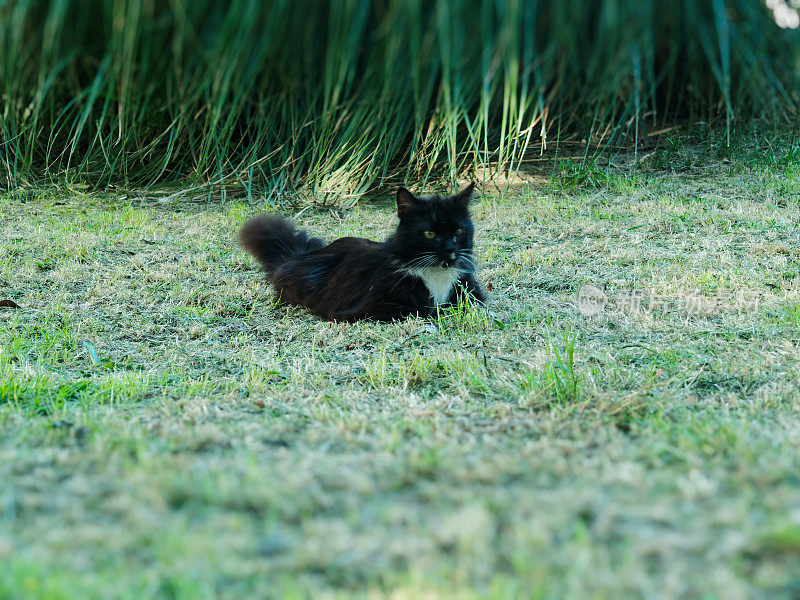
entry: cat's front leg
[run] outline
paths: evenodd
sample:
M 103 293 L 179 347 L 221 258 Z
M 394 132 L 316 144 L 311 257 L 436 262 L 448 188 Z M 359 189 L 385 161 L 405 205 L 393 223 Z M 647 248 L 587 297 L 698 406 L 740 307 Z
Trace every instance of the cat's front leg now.
M 449 304 L 456 304 L 461 296 L 467 295 L 481 304 L 485 304 L 487 298 L 485 292 L 472 273 L 466 273 L 461 275 L 455 284 L 448 300 Z

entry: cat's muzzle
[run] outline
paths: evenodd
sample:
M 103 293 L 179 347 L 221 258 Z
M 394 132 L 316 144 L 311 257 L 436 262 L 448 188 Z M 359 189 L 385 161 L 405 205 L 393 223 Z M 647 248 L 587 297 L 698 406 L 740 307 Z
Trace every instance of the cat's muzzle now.
M 458 260 L 457 256 L 454 252 L 440 259 L 440 265 L 445 268 L 449 268 L 453 266 Z

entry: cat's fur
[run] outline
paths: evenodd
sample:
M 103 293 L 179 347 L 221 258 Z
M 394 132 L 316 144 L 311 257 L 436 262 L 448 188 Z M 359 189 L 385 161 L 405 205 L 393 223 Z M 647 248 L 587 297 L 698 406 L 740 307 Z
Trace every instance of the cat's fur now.
M 283 301 L 308 308 L 314 313 L 329 320 L 350 321 L 361 319 L 392 320 L 412 315 L 429 316 L 439 306 L 455 303 L 461 294 L 467 294 L 483 304 L 486 296 L 475 278 L 472 254 L 474 228 L 467 209 L 474 189 L 474 183 L 455 196 L 418 198 L 402 187 L 397 194 L 399 223 L 396 232 L 383 242 L 351 237 L 341 238 L 327 245 L 324 241 L 297 230 L 290 222 L 277 216 L 261 215 L 247 222 L 240 231 L 240 242 L 262 265 L 269 279 Z

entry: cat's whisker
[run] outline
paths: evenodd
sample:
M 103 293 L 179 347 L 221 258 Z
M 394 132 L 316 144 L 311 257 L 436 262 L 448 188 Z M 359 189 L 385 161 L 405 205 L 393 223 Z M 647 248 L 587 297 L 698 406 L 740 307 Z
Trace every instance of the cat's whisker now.
M 438 261 L 438 258 L 436 254 L 432 252 L 427 252 L 417 256 L 406 264 L 404 268 L 411 269 L 423 269 L 435 266 Z
M 456 261 L 456 265 L 463 264 L 465 268 L 471 271 L 475 270 L 476 264 L 473 258 L 469 255 L 463 254 L 458 257 Z

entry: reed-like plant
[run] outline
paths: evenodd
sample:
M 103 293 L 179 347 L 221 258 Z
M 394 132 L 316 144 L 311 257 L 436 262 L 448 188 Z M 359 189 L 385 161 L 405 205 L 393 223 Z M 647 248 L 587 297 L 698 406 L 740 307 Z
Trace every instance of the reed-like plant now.
M 750 117 L 793 118 L 797 100 L 798 31 L 779 30 L 766 7 L 755 0 L 371 0 L 168 0 L 9 0 L 0 4 L 0 185 L 9 188 L 51 182 L 77 181 L 94 186 L 212 185 L 276 194 L 300 192 L 321 202 L 355 198 L 376 185 L 395 178 L 418 184 L 439 175 L 452 179 L 465 168 L 516 169 L 531 149 L 544 149 L 551 139 L 572 133 L 587 141 L 584 153 L 639 143 L 653 127 L 688 118 L 720 123 L 729 130 Z

